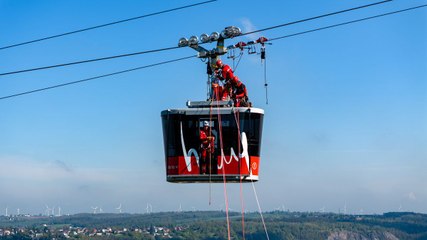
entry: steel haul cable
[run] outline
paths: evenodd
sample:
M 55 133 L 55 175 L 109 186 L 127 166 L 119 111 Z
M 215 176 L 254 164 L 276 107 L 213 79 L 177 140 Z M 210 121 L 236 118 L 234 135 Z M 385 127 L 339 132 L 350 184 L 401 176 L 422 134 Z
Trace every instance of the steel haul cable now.
M 184 6 L 170 9 L 157 12 L 144 15 L 130 18 L 117 21 L 99 25 L 82 29 L 77 30 L 51 36 L 33 40 L 1 47 L 0 46 L 0 50 L 16 47 L 33 43 L 47 40 L 60 37 L 87 31 L 105 27 L 118 24 L 135 20 L 148 17 L 162 14 L 174 11 L 192 7 L 212 2 L 216 1 L 218 0 L 210 0 L 208 1 L 202 2 Z
M 76 84 L 93 80 L 97 79 L 125 73 L 143 69 L 161 65 L 169 63 L 175 62 L 192 58 L 197 57 L 194 55 L 190 56 L 189 56 L 171 60 L 161 62 L 143 66 L 125 70 L 111 73 L 79 80 L 60 84 L 42 88 L 37 89 L 19 93 L 14 94 L 6 96 L 0 97 L 0 101 L 5 99 L 24 95 L 33 93 L 52 89 L 66 86 Z
M 342 26 L 354 23 L 360 22 L 377 18 L 395 14 L 413 10 L 425 7 L 427 7 L 427 4 L 423 4 L 425 5 L 421 5 L 413 7 L 395 11 L 389 12 L 382 14 L 372 16 L 354 20 L 341 23 L 337 24 L 335 24 L 323 27 L 300 32 L 279 37 L 272 38 L 267 41 L 273 41 L 277 40 L 291 37 L 305 34 L 309 33 L 323 30 L 340 26 Z
M 371 19 L 377 18 L 394 14 L 400 13 L 417 9 L 425 7 L 427 7 L 427 4 L 423 4 L 425 5 L 421 5 L 414 7 L 404 9 L 377 15 L 351 21 L 332 25 L 305 31 L 292 34 L 279 37 L 271 38 L 270 37 L 269 41 L 273 41 L 286 38 L 292 37 L 309 33 L 327 29 L 340 26 L 346 25 Z M 62 85 L 57 85 L 43 89 L 38 89 L 22 93 L 14 94 L 9 96 L 1 97 L 0 96 L 0 100 L 6 98 L 14 97 L 18 96 L 35 92 L 37 92 L 54 88 L 60 87 L 64 85 L 70 85 L 68 84 L 60 84 Z M 0 73 L 0 76 L 4 75 L 13 74 L 13 73 L 8 72 L 10 73 Z M 144 51 L 146 52 L 161 51 L 159 50 L 150 50 L 148 51 Z M 130 55 L 134 55 L 139 53 L 133 53 L 131 54 L 127 54 Z M 86 80 L 80 80 L 82 81 L 76 81 L 78 82 L 82 82 Z M 121 55 L 119 56 L 123 56 L 125 55 Z
M 34 68 L 15 71 L 10 72 L 0 73 L 0 77 L 1 76 L 16 74 L 35 71 L 48 69 L 52 68 L 63 67 L 73 65 L 81 64 L 85 63 L 94 62 L 112 59 L 132 56 L 144 54 L 152 53 L 170 50 L 180 48 L 178 47 L 167 47 L 169 48 L 165 48 L 150 50 L 138 52 L 118 55 L 105 57 L 93 59 L 79 61 L 60 64 L 41 67 Z
M 313 20 L 326 17 L 335 15 L 356 10 L 373 6 L 382 4 L 393 1 L 394 0 L 384 0 L 386 1 L 382 1 L 370 4 L 360 6 L 335 12 L 325 14 L 300 20 L 295 21 L 282 24 L 257 30 L 252 31 L 244 33 L 239 36 L 242 36 L 260 32 L 283 27 Z
M 27 72 L 42 70 L 53 68 L 62 67 L 73 65 L 93 62 L 106 60 L 118 58 L 127 57 L 144 54 L 157 52 L 176 49 L 182 47 L 168 47 L 159 49 L 149 50 L 139 52 L 123 54 L 119 55 L 112 56 L 99 58 L 72 62 L 53 65 L 33 68 L 13 71 L 0 73 L 0 76 L 2 76 Z M 273 29 L 287 26 L 316 19 L 334 15 L 342 13 L 356 10 L 381 4 L 392 1 L 391 0 L 384 1 L 352 8 L 322 15 L 305 19 L 299 20 L 278 25 L 258 30 L 244 33 L 239 36 L 249 35 L 250 34 Z

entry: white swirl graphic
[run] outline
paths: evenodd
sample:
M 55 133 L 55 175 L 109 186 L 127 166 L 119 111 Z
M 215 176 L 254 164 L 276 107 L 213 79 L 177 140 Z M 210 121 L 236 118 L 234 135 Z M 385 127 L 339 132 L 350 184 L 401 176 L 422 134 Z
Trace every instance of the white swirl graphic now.
M 182 126 L 182 122 L 180 122 L 180 131 L 182 148 L 186 165 L 188 171 L 191 172 L 192 170 L 191 160 L 191 156 L 194 155 L 196 159 L 197 164 L 199 167 L 199 156 L 196 149 L 191 148 L 187 153 L 184 140 Z
M 182 122 L 180 122 L 180 127 L 181 143 L 185 161 L 187 169 L 190 173 L 192 171 L 191 158 L 193 155 L 196 159 L 197 164 L 199 167 L 199 157 L 198 153 L 196 149 L 192 148 L 187 152 L 184 139 L 182 127 Z M 244 159 L 246 162 L 246 164 L 251 174 L 252 168 L 249 167 L 249 159 L 248 148 L 247 137 L 244 131 L 241 134 L 242 153 L 240 154 L 239 155 L 240 159 Z M 234 149 L 230 147 L 230 158 L 227 160 L 225 156 L 224 151 L 225 150 L 221 149 L 221 160 L 218 166 L 218 170 L 223 168 L 223 164 L 225 161 L 225 164 L 229 165 L 232 161 L 233 159 L 239 163 L 239 159 L 235 153 Z

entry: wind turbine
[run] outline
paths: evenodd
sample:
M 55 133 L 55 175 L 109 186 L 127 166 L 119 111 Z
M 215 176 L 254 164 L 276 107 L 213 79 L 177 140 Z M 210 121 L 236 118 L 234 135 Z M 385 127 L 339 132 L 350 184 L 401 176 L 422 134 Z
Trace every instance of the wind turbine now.
M 98 209 L 97 205 L 96 207 L 91 207 L 94 211 L 93 210 L 93 214 L 96 214 L 96 210 Z
M 182 211 L 182 205 L 180 203 L 178 211 L 180 214 Z
M 147 202 L 147 207 L 146 208 L 147 214 L 150 213 L 152 213 L 152 205 L 148 203 Z
M 283 204 L 275 209 L 278 211 L 280 211 L 284 212 L 285 211 L 285 207 Z
M 6 207 L 5 212 L 5 216 L 8 217 L 8 207 Z
M 99 207 L 99 213 L 103 213 L 103 211 L 102 207 Z
M 120 202 L 120 205 L 115 209 L 119 211 L 119 213 L 122 213 L 122 205 Z
M 49 205 L 45 205 L 46 207 L 46 211 L 45 209 L 46 216 L 50 216 L 50 213 L 51 209 L 47 206 Z
M 345 200 L 344 209 L 344 214 L 347 214 L 347 203 Z
M 20 214 L 20 210 L 21 209 L 17 208 L 17 216 L 21 215 Z

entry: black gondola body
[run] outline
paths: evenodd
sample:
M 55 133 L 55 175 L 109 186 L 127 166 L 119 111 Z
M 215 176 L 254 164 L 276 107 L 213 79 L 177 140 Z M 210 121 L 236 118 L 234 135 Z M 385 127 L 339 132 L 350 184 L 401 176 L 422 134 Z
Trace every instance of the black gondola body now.
M 168 182 L 186 183 L 197 182 L 222 182 L 225 180 L 228 182 L 245 182 L 258 181 L 259 173 L 262 130 L 264 110 L 258 108 L 246 107 L 195 107 L 184 109 L 169 109 L 161 112 L 165 153 L 166 171 L 166 177 Z M 200 138 L 200 130 L 205 121 L 209 122 L 213 136 L 215 137 L 212 155 L 207 163 L 208 171 L 202 173 L 202 167 L 201 160 L 202 154 Z

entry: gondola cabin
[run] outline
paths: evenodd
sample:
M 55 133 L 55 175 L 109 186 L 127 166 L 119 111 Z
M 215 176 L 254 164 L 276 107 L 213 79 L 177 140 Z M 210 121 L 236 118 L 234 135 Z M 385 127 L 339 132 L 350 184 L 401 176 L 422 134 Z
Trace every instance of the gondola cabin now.
M 187 102 L 187 109 L 169 109 L 161 112 L 166 168 L 166 178 L 168 182 L 179 183 L 206 182 L 246 182 L 257 181 L 259 177 L 261 142 L 264 111 L 260 108 L 248 107 L 230 107 L 227 102 L 220 103 L 213 101 L 205 102 Z

